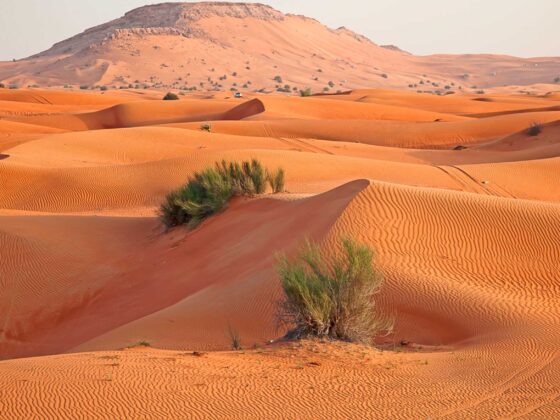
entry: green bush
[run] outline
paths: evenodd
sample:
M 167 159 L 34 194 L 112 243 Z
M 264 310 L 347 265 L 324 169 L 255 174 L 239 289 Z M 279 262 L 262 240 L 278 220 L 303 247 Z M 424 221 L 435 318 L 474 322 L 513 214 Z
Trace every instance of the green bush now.
M 251 196 L 264 193 L 266 189 L 267 175 L 267 171 L 261 163 L 255 159 L 249 161 L 245 161 L 240 164 L 237 162 L 229 162 L 223 161 L 215 165 L 221 177 L 231 184 L 235 195 L 246 195 Z
M 294 338 L 309 336 L 325 337 L 371 344 L 376 336 L 383 332 L 389 332 L 392 328 L 392 321 L 378 311 L 374 298 L 383 283 L 382 274 L 372 266 L 374 252 L 368 246 L 359 244 L 351 239 L 342 239 L 341 244 L 341 251 L 328 263 L 317 244 L 308 240 L 295 259 L 291 260 L 284 256 L 280 256 L 278 269 L 286 299 L 280 305 L 279 316 L 281 321 L 295 328 L 287 335 Z
M 267 177 L 268 172 L 258 160 L 254 160 L 239 163 L 223 161 L 190 177 L 185 185 L 178 189 L 169 193 L 160 207 L 160 218 L 163 224 L 168 228 L 180 225 L 186 225 L 191 228 L 195 227 L 202 221 L 212 215 L 217 213 L 226 208 L 229 200 L 234 196 L 252 196 L 266 192 Z M 276 173 L 280 171 L 284 172 L 280 168 Z
M 207 123 L 205 123 L 201 125 L 201 130 L 204 131 L 210 132 L 211 130 L 211 125 Z
M 168 92 L 163 98 L 163 100 L 179 100 L 179 98 L 177 94 L 170 92 Z
M 284 191 L 285 181 L 285 174 L 283 168 L 278 168 L 276 172 L 267 174 L 267 179 L 271 188 L 274 193 L 279 193 Z
M 307 97 L 312 96 L 312 92 L 310 88 L 306 88 L 306 89 L 298 91 L 300 92 L 300 97 Z

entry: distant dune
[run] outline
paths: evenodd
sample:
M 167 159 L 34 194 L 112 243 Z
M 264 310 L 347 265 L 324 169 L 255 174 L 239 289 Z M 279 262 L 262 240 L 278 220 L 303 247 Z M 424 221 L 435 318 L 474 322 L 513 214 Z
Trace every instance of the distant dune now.
M 130 11 L 120 18 L 87 30 L 71 38 L 57 43 L 48 50 L 16 62 L 0 62 L 0 81 L 7 85 L 67 86 L 90 88 L 97 86 L 197 90 L 201 91 L 237 89 L 243 91 L 255 91 L 297 93 L 301 89 L 311 88 L 315 92 L 334 92 L 363 87 L 387 87 L 442 94 L 461 91 L 475 92 L 483 89 L 512 86 L 517 90 L 527 90 L 519 86 L 542 84 L 536 91 L 543 92 L 559 89 L 552 83 L 560 74 L 560 57 L 526 59 L 496 55 L 448 55 L 414 56 L 394 46 L 381 46 L 346 28 L 331 29 L 310 18 L 282 13 L 263 4 L 204 2 L 200 3 L 167 3 L 143 7 Z

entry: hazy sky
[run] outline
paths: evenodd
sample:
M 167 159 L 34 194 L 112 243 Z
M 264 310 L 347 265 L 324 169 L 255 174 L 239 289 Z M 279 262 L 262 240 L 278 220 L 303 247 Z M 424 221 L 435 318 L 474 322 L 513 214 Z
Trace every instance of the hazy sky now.
M 331 27 L 345 26 L 368 37 L 378 44 L 394 44 L 415 54 L 448 53 L 501 53 L 522 56 L 560 56 L 560 0 L 313 0 L 260 0 L 284 12 L 303 14 L 316 19 Z M 148 0 L 0 0 L 0 60 L 25 57 L 49 48 L 53 44 L 91 27 L 121 16 L 130 9 L 148 4 L 160 3 Z

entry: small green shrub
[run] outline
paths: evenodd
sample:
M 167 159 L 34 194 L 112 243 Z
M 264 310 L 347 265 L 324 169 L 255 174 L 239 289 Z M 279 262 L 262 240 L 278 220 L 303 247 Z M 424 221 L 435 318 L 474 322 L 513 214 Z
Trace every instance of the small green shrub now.
M 82 90 L 86 90 L 90 88 L 89 87 L 88 85 L 80 85 L 80 89 Z
M 185 224 L 192 228 L 196 227 L 200 222 L 209 216 L 218 212 L 225 208 L 229 199 L 233 196 L 233 190 L 232 185 L 222 178 L 216 169 L 212 168 L 208 168 L 200 173 L 195 173 L 193 177 L 181 188 L 168 194 L 160 210 L 163 223 L 169 227 Z
M 106 86 L 101 86 L 100 89 L 100 91 L 107 91 L 108 89 L 108 87 Z
M 531 125 L 527 130 L 527 134 L 531 136 L 538 136 L 543 130 L 543 125 L 539 123 L 535 122 L 531 124 Z
M 281 76 L 277 75 L 278 76 L 275 76 L 273 80 L 278 83 L 283 83 L 283 80 Z
M 308 97 L 312 96 L 312 92 L 310 88 L 305 88 L 307 89 L 301 90 L 299 92 L 301 97 Z
M 295 259 L 291 260 L 284 256 L 280 256 L 278 269 L 286 300 L 280 304 L 279 313 L 280 321 L 295 328 L 287 335 L 295 338 L 314 336 L 353 341 L 371 344 L 376 336 L 383 332 L 389 332 L 392 328 L 392 320 L 378 312 L 374 298 L 381 286 L 383 279 L 381 273 L 373 267 L 373 252 L 368 246 L 360 244 L 350 239 L 342 239 L 341 251 L 328 263 L 317 244 L 308 240 Z
M 279 193 L 284 191 L 285 183 L 285 174 L 283 168 L 278 168 L 276 172 L 267 174 L 267 179 L 271 188 L 274 193 Z
M 219 212 L 226 208 L 229 200 L 234 196 L 253 196 L 265 192 L 268 179 L 268 171 L 258 160 L 254 159 L 250 161 L 238 162 L 229 162 L 223 161 L 215 164 L 215 166 L 196 173 L 188 179 L 187 183 L 178 189 L 169 193 L 160 207 L 159 215 L 163 224 L 168 228 L 180 225 L 186 225 L 191 228 L 195 227 L 202 221 L 210 216 Z M 277 180 L 276 183 L 283 185 L 283 180 Z M 277 169 L 276 178 L 279 171 Z
M 211 125 L 207 123 L 205 123 L 201 125 L 201 130 L 204 131 L 210 132 L 211 130 Z
M 170 92 L 168 92 L 163 98 L 163 100 L 179 100 L 179 98 L 177 94 Z

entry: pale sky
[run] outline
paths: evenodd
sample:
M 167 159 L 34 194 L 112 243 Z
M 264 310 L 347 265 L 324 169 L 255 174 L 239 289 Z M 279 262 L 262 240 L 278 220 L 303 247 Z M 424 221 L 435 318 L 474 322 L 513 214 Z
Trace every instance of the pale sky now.
M 302 14 L 312 17 L 333 28 L 345 26 L 368 37 L 377 44 L 392 44 L 418 55 L 437 53 L 500 53 L 527 57 L 532 56 L 560 56 L 560 0 L 272 0 L 262 1 L 284 12 Z M 119 17 L 131 9 L 156 2 L 148 0 L 0 0 L 0 60 L 19 59 L 47 49 L 55 43 L 91 27 Z

